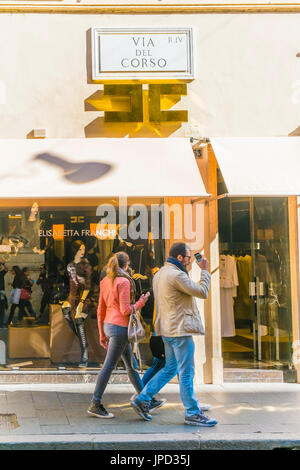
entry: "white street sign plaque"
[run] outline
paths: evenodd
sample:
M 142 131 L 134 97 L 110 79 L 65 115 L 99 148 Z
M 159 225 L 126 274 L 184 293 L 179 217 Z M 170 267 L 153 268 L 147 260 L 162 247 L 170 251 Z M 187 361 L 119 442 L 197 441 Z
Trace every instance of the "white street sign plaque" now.
M 143 79 L 168 78 L 190 79 L 194 77 L 192 49 L 192 32 L 191 28 L 169 29 L 105 29 L 93 28 L 93 48 L 92 52 L 93 62 L 93 79 L 96 80 L 116 78 L 139 78 Z

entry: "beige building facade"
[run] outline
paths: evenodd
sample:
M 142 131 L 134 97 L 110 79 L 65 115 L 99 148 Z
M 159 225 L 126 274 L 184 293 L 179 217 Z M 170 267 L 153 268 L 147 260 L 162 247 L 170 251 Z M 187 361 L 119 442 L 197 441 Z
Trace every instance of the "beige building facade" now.
M 199 246 L 192 245 L 193 251 L 201 251 L 209 258 L 212 275 L 211 293 L 208 301 L 198 303 L 207 329 L 205 338 L 196 338 L 196 378 L 199 383 L 223 383 L 225 371 L 244 370 L 277 371 L 299 381 L 298 351 L 300 336 L 299 299 L 298 196 L 300 190 L 293 178 L 298 168 L 297 155 L 300 120 L 300 66 L 298 32 L 300 5 L 285 2 L 252 4 L 235 2 L 161 1 L 126 2 L 122 1 L 13 1 L 0 5 L 0 102 L 1 124 L 0 131 L 3 177 L 3 188 L 0 192 L 0 227 L 3 246 L 13 245 L 9 252 L 3 247 L 1 260 L 10 270 L 4 277 L 7 302 L 4 327 L 11 310 L 10 296 L 13 278 L 12 266 L 29 267 L 34 281 L 31 300 L 36 314 L 45 293 L 39 280 L 42 263 L 56 279 L 72 260 L 73 241 L 84 238 L 85 248 L 95 272 L 99 275 L 109 255 L 121 246 L 129 251 L 136 260 L 136 279 L 142 291 L 153 274 L 153 268 L 160 268 L 171 241 L 179 239 L 177 229 L 183 220 L 172 222 L 167 236 L 154 240 L 151 226 L 140 244 L 118 237 L 118 247 L 114 247 L 115 237 L 91 236 L 98 222 L 97 209 L 102 203 L 121 208 L 120 198 L 128 197 L 127 204 L 161 205 L 191 208 L 193 221 L 200 220 Z M 24 315 L 18 325 L 11 323 L 1 333 L 7 356 L 2 361 L 3 369 L 16 363 L 33 363 L 28 366 L 41 370 L 78 362 L 81 347 L 61 312 L 61 306 L 50 299 L 38 325 Z M 190 76 L 174 76 L 174 70 L 164 71 L 165 50 L 161 48 L 162 74 L 149 70 L 156 43 L 164 34 L 174 41 L 184 31 L 190 31 L 189 50 L 181 52 L 191 67 Z M 73 166 L 97 159 L 97 144 L 104 166 L 128 158 L 128 168 L 123 170 L 128 182 L 128 193 L 121 185 L 122 178 L 104 168 L 103 184 L 88 186 L 90 181 L 72 180 Z M 123 71 L 107 78 L 93 78 L 95 57 L 92 45 L 96 29 L 116 36 L 107 39 L 103 51 L 112 67 L 118 47 L 124 52 L 125 65 L 132 68 L 131 75 Z M 90 361 L 94 365 L 103 359 L 103 353 L 98 349 L 95 314 L 91 314 L 85 323 L 90 347 Z M 28 215 L 35 202 L 39 206 L 37 241 L 28 237 Z M 178 179 L 172 187 L 167 182 L 177 141 L 183 155 L 176 164 Z M 134 62 L 127 57 L 126 40 L 130 35 L 143 42 L 136 43 Z M 225 287 L 222 271 L 229 262 L 233 263 L 236 274 Z M 155 176 L 161 169 L 165 176 L 166 186 Z M 142 148 L 153 146 L 153 160 Z M 290 138 L 296 145 L 290 149 L 283 138 Z M 58 174 L 64 177 L 64 185 L 54 181 Z M 147 73 L 141 78 L 138 73 L 144 64 Z M 192 275 L 197 280 L 198 268 L 193 264 Z M 170 52 L 170 59 L 177 68 L 176 56 Z M 291 176 L 285 176 L 285 165 L 291 169 Z M 125 225 L 133 221 L 129 210 Z M 145 315 L 151 327 L 151 311 Z M 180 239 L 191 240 L 185 231 Z M 253 166 L 253 153 L 260 155 Z M 109 146 L 116 148 L 109 157 Z M 254 143 L 252 154 L 247 151 Z

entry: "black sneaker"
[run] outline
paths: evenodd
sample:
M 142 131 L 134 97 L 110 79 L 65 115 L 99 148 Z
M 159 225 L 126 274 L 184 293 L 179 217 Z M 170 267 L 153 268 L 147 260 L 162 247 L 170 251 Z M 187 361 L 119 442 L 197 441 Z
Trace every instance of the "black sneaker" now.
M 151 421 L 152 420 L 152 416 L 149 413 L 149 403 L 140 401 L 138 398 L 134 398 L 131 402 L 131 404 L 134 409 L 143 419 L 147 421 Z
M 191 417 L 185 417 L 185 419 L 184 423 L 190 425 L 206 427 L 211 427 L 216 425 L 217 424 L 217 420 L 209 418 L 202 413 L 199 413 Z
M 159 408 L 165 404 L 167 400 L 166 398 L 158 399 L 157 399 L 154 397 L 153 397 L 150 403 L 149 408 L 149 412 L 151 412 Z
M 92 402 L 89 407 L 87 411 L 87 413 L 93 416 L 100 418 L 105 418 L 107 419 L 112 418 L 115 416 L 113 414 L 108 412 L 101 403 L 96 403 Z

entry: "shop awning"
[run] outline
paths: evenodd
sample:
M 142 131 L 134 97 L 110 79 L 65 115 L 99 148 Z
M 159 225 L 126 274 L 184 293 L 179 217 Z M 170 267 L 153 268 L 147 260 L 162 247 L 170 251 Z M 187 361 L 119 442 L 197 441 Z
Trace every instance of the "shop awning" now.
M 46 197 L 108 197 L 125 196 L 129 197 L 178 196 L 208 196 L 201 178 L 189 140 L 184 138 L 122 139 L 94 138 L 96 139 L 58 139 L 16 140 L 6 139 L 0 140 L 0 155 L 2 166 L 0 177 L 0 198 L 23 197 L 41 198 Z
M 218 163 L 230 196 L 287 196 L 300 195 L 300 138 L 296 137 L 276 137 L 272 138 L 264 137 L 253 138 L 249 137 L 242 138 L 211 138 L 210 140 Z

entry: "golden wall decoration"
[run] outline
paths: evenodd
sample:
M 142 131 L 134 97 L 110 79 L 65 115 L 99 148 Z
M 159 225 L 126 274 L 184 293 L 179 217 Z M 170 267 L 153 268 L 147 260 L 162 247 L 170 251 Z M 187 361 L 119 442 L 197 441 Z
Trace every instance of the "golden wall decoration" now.
M 186 122 L 188 119 L 188 111 L 161 111 L 161 98 L 166 95 L 174 95 L 176 101 L 176 96 L 187 95 L 187 88 L 186 84 L 159 84 L 155 85 L 149 84 L 149 122 Z
M 103 116 L 99 117 L 85 128 L 86 137 L 121 137 L 127 135 L 130 137 L 167 137 L 177 130 L 181 126 L 182 122 L 187 122 L 188 118 L 188 111 L 184 110 L 171 110 L 172 107 L 181 100 L 181 96 L 187 95 L 187 85 L 183 83 L 132 84 L 134 83 L 122 84 L 111 83 L 109 84 L 104 84 L 103 90 L 98 90 L 85 101 L 85 107 L 86 111 L 103 111 Z
M 143 122 L 143 94 L 142 85 L 118 84 L 113 85 L 104 85 L 104 95 L 111 96 L 126 96 L 130 98 L 131 109 L 129 112 L 119 111 L 105 111 L 104 116 L 105 122 Z

